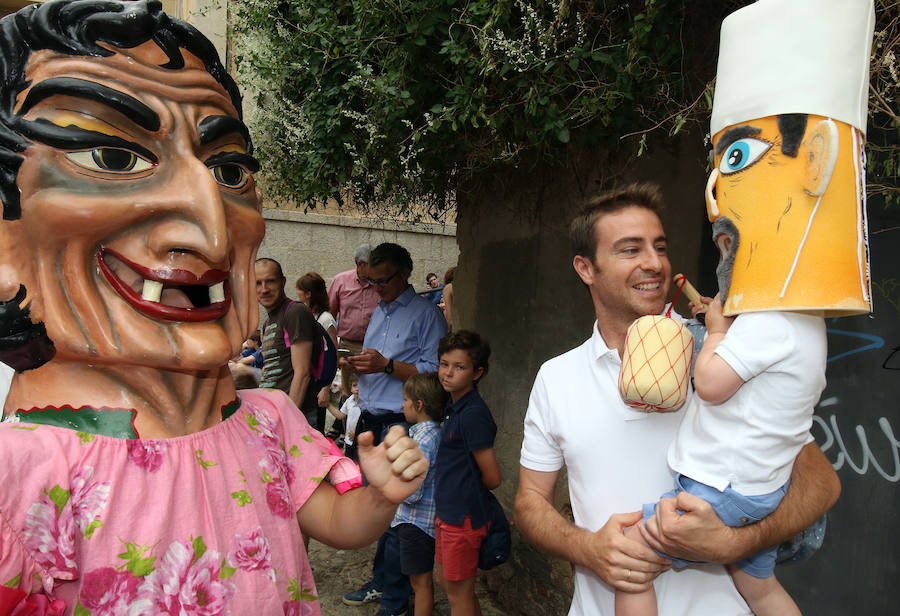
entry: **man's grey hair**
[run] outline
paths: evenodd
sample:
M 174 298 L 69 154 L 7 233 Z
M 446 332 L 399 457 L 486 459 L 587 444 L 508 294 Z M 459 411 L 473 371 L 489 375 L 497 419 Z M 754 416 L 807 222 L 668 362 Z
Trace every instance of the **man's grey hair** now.
M 357 247 L 355 251 L 354 258 L 355 263 L 362 261 L 368 264 L 370 259 L 370 255 L 373 249 L 372 244 L 364 243 Z

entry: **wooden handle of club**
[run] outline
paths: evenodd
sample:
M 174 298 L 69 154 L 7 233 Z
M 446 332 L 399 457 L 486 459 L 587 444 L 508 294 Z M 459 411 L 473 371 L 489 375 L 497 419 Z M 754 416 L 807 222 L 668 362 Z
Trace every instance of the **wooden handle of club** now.
M 673 277 L 675 284 L 681 287 L 682 291 L 689 300 L 695 304 L 699 305 L 701 302 L 701 297 L 697 290 L 693 286 L 686 278 L 684 275 L 679 273 Z

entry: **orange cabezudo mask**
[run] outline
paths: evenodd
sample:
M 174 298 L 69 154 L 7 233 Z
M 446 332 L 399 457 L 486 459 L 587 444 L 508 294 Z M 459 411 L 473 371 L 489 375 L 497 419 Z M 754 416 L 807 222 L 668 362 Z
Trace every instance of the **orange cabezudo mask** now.
M 872 0 L 760 0 L 729 15 L 723 22 L 711 126 L 713 169 L 706 188 L 707 211 L 722 258 L 717 271 L 725 315 L 772 310 L 806 312 L 835 316 L 870 312 L 871 300 L 865 205 L 865 170 L 863 150 L 867 112 L 868 66 L 874 23 Z

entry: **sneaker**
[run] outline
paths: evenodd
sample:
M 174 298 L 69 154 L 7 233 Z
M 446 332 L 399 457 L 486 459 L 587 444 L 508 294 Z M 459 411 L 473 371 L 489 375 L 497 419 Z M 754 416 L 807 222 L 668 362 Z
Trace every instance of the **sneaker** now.
M 344 594 L 342 598 L 342 602 L 347 605 L 354 606 L 358 606 L 368 602 L 379 601 L 382 595 L 382 591 L 375 589 L 372 581 L 368 581 L 365 585 L 358 589 Z
M 381 606 L 375 614 L 375 616 L 402 616 L 408 614 L 408 606 L 399 609 L 399 611 L 391 610 Z

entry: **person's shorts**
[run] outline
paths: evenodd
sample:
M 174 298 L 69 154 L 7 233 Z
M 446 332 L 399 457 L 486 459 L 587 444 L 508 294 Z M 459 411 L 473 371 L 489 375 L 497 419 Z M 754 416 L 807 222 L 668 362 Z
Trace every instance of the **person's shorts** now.
M 396 527 L 399 545 L 401 573 L 408 576 L 431 572 L 434 566 L 435 548 L 435 539 L 415 525 L 410 523 L 402 523 Z
M 473 530 L 471 526 L 471 520 L 467 515 L 462 526 L 457 526 L 444 523 L 441 519 L 436 519 L 435 560 L 443 566 L 443 576 L 450 581 L 461 581 L 474 577 L 477 571 L 479 551 L 482 542 L 487 533 L 487 524 Z
M 664 494 L 659 498 L 671 498 L 676 496 L 678 492 L 685 491 L 710 503 L 715 513 L 726 526 L 739 527 L 757 522 L 774 511 L 786 493 L 789 482 L 773 492 L 767 494 L 754 496 L 745 496 L 728 487 L 724 492 L 680 474 L 676 476 L 677 488 Z M 767 549 L 733 564 L 748 574 L 758 578 L 766 578 L 773 575 L 777 553 L 777 546 Z M 643 505 L 643 518 L 645 522 L 655 514 L 656 503 Z M 674 568 L 680 568 L 697 563 L 660 554 L 672 560 Z

